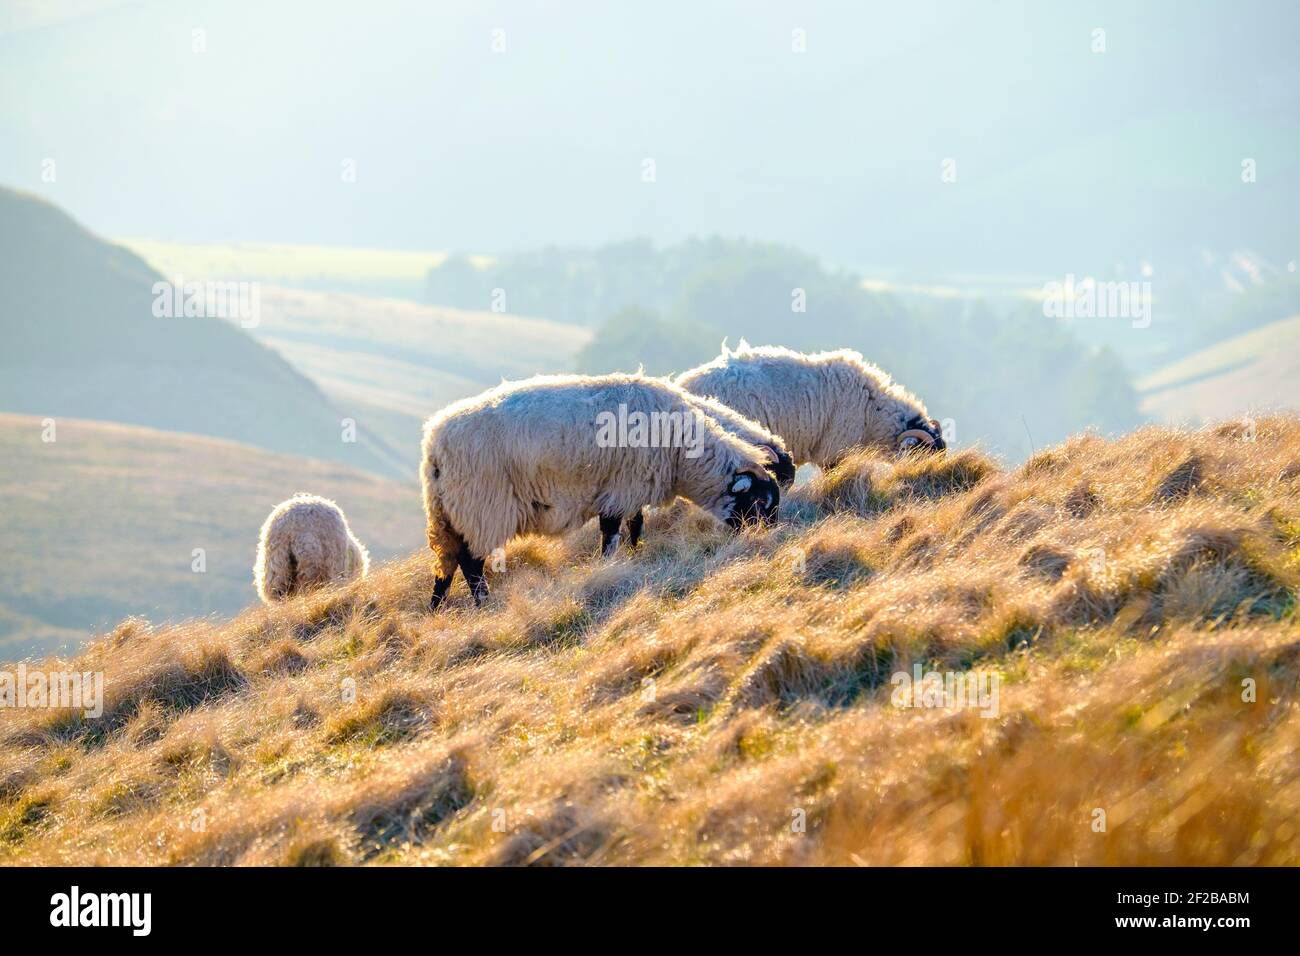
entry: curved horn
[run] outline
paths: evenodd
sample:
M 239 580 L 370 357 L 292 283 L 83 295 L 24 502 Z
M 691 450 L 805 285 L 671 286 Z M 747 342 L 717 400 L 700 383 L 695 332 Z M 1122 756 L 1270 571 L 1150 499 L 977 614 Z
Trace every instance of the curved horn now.
M 896 444 L 900 445 L 909 438 L 914 438 L 923 443 L 928 447 L 933 447 L 935 443 L 934 436 L 927 432 L 921 429 L 908 429 L 899 434 L 896 439 Z

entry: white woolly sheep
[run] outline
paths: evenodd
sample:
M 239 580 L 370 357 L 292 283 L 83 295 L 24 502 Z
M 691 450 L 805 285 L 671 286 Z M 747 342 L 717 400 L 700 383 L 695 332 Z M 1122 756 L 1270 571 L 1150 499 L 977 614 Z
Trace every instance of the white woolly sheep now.
M 770 452 L 771 458 L 766 468 L 776 480 L 781 490 L 785 491 L 794 483 L 796 466 L 783 440 L 758 423 L 711 397 L 687 394 L 694 404 L 729 432 L 744 441 Z M 640 540 L 644 522 L 643 513 L 639 510 L 627 520 L 627 543 L 630 548 L 636 547 Z
M 641 375 L 543 376 L 499 386 L 444 408 L 425 423 L 422 472 L 429 546 L 436 556 L 432 609 L 441 606 L 458 565 L 478 605 L 489 595 L 483 567 L 485 557 L 520 533 L 557 535 L 599 517 L 604 555 L 618 547 L 622 519 L 646 507 L 666 503 L 681 495 L 734 528 L 751 519 L 774 521 L 780 490 L 765 468 L 769 453 L 732 436 L 673 384 Z
M 783 438 L 796 464 L 810 462 L 827 469 L 854 447 L 945 449 L 938 421 L 930 419 L 923 404 L 855 351 L 847 350 L 806 354 L 775 346 L 753 347 L 742 341 L 736 351 L 728 351 L 724 343 L 721 355 L 712 361 L 678 375 L 675 383 L 695 395 L 712 396 Z
M 255 586 L 261 599 L 268 603 L 285 598 L 309 589 L 366 575 L 369 563 L 369 554 L 352 533 L 343 512 L 333 501 L 307 493 L 299 493 L 275 507 L 262 525 L 254 571 Z

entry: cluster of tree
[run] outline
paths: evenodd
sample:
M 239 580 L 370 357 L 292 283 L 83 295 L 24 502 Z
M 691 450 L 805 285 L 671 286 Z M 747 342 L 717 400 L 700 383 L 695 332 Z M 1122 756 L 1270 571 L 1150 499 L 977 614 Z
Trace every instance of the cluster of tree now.
M 599 325 L 592 341 L 577 357 L 577 369 L 590 372 L 643 369 L 652 374 L 668 374 L 717 356 L 722 340 L 783 345 L 800 350 L 855 348 L 924 399 L 935 417 L 953 419 L 958 444 L 979 443 L 1014 460 L 1088 426 L 1107 432 L 1128 430 L 1140 420 L 1129 374 L 1112 350 L 1087 348 L 1061 323 L 1043 316 L 1041 307 L 1030 303 L 998 313 L 985 304 L 943 299 L 907 307 L 896 298 L 867 291 L 855 275 L 829 269 L 799 251 L 780 245 L 710 238 L 658 249 L 646 241 L 625 242 L 593 251 L 566 252 L 557 248 L 511 257 L 484 269 L 453 259 L 430 274 L 430 297 L 445 304 L 483 308 L 496 288 L 505 290 L 510 311 Z
M 504 311 L 590 326 L 599 325 L 624 308 L 639 308 L 663 311 L 673 307 L 685 287 L 701 275 L 740 264 L 803 264 L 805 270 L 818 268 L 815 260 L 789 248 L 771 244 L 709 237 L 657 249 L 649 239 L 634 239 L 610 244 L 593 249 L 554 247 L 508 254 L 486 265 L 478 265 L 469 255 L 454 254 L 429 271 L 426 282 L 426 299 L 429 303 L 467 309 L 500 309 L 504 297 Z

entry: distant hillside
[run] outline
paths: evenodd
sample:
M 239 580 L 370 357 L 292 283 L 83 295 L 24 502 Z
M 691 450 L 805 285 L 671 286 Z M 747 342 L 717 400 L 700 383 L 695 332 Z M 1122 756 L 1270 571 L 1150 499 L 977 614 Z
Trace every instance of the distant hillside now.
M 1274 409 L 1300 409 L 1300 316 L 1293 316 L 1226 340 L 1193 354 L 1141 379 L 1137 384 L 1143 412 L 1158 420 L 1173 423 L 1217 419 Z
M 263 320 L 252 334 L 276 350 L 323 388 L 337 407 L 377 431 L 400 454 L 404 475 L 414 475 L 421 421 L 439 407 L 499 383 L 503 378 L 516 379 L 539 373 L 571 371 L 577 354 L 593 334 L 576 326 L 513 315 L 430 306 L 400 300 L 270 287 L 262 288 Z
M 1113 442 L 1081 435 L 1006 472 L 975 451 L 898 461 L 855 455 L 784 499 L 780 524 L 732 536 L 685 503 L 651 513 L 642 547 L 601 560 L 592 524 L 560 539 L 522 539 L 509 545 L 488 605 L 476 610 L 459 578 L 442 613 L 429 613 L 430 560 L 417 553 L 360 581 L 245 612 L 230 622 L 193 621 L 155 629 L 126 621 L 77 656 L 74 669 L 103 673 L 103 714 L 87 719 L 66 710 L 0 708 L 0 863 L 92 865 L 369 864 L 631 865 L 1284 865 L 1300 863 L 1300 719 L 1295 595 L 1300 580 L 1300 420 L 1261 420 L 1256 442 L 1243 444 L 1236 426 L 1190 434 L 1152 427 Z
M 283 359 L 232 323 L 213 318 L 160 318 L 153 316 L 154 284 L 163 278 L 131 252 L 95 237 L 54 206 L 38 198 L 0 187 L 0 410 L 55 417 L 86 417 L 229 438 L 290 454 L 340 461 L 367 470 L 397 473 L 397 458 L 358 418 L 355 442 L 342 441 L 341 414 L 313 384 Z
M 427 271 L 443 261 L 447 255 L 437 252 L 255 242 L 194 244 L 140 238 L 117 240 L 164 273 L 206 277 L 255 279 L 286 287 L 420 299 L 425 286 Z
M 424 536 L 418 488 L 330 463 L 279 455 L 228 441 L 76 419 L 59 419 L 54 443 L 43 443 L 41 418 L 0 413 L 0 536 L 6 551 L 0 566 L 0 660 L 83 641 L 90 632 L 134 613 L 155 620 L 237 611 L 256 599 L 250 580 L 258 529 L 273 505 L 301 489 L 335 498 L 347 512 L 353 528 L 378 562 L 421 546 Z M 206 573 L 192 571 L 195 548 L 205 550 Z

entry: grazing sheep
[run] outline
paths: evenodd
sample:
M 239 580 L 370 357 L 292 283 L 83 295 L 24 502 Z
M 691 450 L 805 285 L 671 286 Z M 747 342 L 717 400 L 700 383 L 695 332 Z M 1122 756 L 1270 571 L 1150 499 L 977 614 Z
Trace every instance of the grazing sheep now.
M 923 404 L 853 350 L 802 354 L 779 346 L 750 347 L 744 342 L 733 352 L 724 347 L 719 358 L 678 375 L 675 383 L 695 395 L 712 396 L 782 437 L 796 463 L 811 462 L 827 469 L 852 448 L 874 446 L 905 450 L 925 448 L 936 451 L 946 448 L 937 421 L 929 418 Z
M 299 493 L 275 507 L 262 525 L 254 571 L 255 584 L 262 601 L 269 603 L 320 586 L 367 575 L 369 560 L 367 551 L 353 535 L 342 511 L 333 501 L 314 495 Z
M 789 488 L 794 482 L 796 470 L 795 463 L 783 439 L 753 419 L 746 416 L 715 398 L 686 392 L 692 402 L 727 431 L 746 442 L 769 451 L 771 456 L 767 469 L 777 481 L 783 491 Z
M 782 439 L 759 424 L 711 397 L 688 394 L 694 404 L 726 430 L 742 440 L 770 452 L 771 458 L 766 468 L 776 480 L 781 490 L 785 491 L 794 483 L 796 466 Z M 644 522 L 643 512 L 639 510 L 627 520 L 627 544 L 630 549 L 636 547 L 641 538 Z
M 621 521 L 640 510 L 684 496 L 734 528 L 751 519 L 774 521 L 780 490 L 765 469 L 768 453 L 728 433 L 673 384 L 639 375 L 544 376 L 502 385 L 444 408 L 425 423 L 422 472 L 429 546 L 436 556 L 432 609 L 442 604 L 458 565 L 478 605 L 489 595 L 483 567 L 485 557 L 521 533 L 560 534 L 599 516 L 603 553 L 608 555 L 619 545 Z

